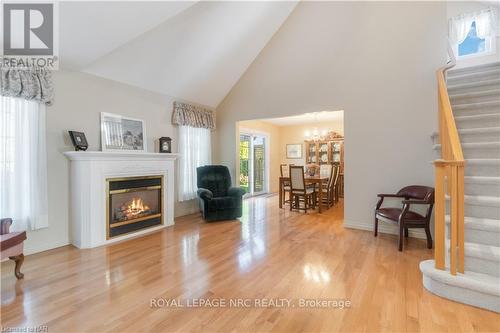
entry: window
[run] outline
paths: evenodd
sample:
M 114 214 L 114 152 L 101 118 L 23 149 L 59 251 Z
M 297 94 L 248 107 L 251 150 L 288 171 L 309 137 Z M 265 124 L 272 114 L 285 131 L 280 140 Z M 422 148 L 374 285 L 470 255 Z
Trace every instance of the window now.
M 495 53 L 495 42 L 497 26 L 497 16 L 496 9 L 490 8 L 479 12 L 464 14 L 450 19 L 449 24 L 449 36 L 450 42 L 454 49 L 455 53 L 459 58 L 464 57 L 477 56 Z
M 197 167 L 205 165 L 211 164 L 211 130 L 209 129 L 181 125 L 179 128 L 179 151 L 180 155 L 179 162 L 179 173 L 180 177 L 179 184 L 179 201 L 183 201 L 195 199 L 197 196 Z
M 13 219 L 13 230 L 34 230 L 48 226 L 47 205 L 47 180 L 45 134 L 45 105 L 39 103 L 18 98 L 0 96 L 0 217 L 9 217 Z
M 491 37 L 481 38 L 477 36 L 476 26 L 476 22 L 474 21 L 471 26 L 468 34 L 464 41 L 458 45 L 458 56 L 464 56 L 468 55 L 484 53 L 490 51 L 491 47 Z M 488 39 L 488 43 L 486 43 L 486 39 Z

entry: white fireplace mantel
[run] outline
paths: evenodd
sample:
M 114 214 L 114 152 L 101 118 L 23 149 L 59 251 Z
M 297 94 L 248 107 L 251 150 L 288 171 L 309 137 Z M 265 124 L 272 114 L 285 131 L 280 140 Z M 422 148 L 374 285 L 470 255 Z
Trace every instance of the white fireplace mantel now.
M 71 162 L 71 218 L 70 231 L 72 244 L 79 248 L 91 248 L 137 236 L 142 234 L 151 232 L 174 224 L 174 197 L 175 161 L 178 154 L 154 153 L 114 152 L 86 151 L 71 151 L 63 153 Z M 163 191 L 163 202 L 164 212 L 162 225 L 143 230 L 106 240 L 106 178 L 147 176 L 160 175 L 164 176 Z

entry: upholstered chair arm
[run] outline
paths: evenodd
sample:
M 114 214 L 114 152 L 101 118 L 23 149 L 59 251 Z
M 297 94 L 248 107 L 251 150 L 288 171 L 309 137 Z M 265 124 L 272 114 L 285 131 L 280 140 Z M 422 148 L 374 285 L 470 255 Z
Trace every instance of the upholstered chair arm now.
M 228 190 L 228 195 L 231 196 L 236 197 L 240 197 L 244 195 L 246 191 L 243 188 L 239 187 L 230 187 Z
M 4 219 L 0 219 L 0 235 L 8 234 L 9 233 L 9 229 L 12 223 L 12 219 L 8 218 L 2 218 Z
M 377 194 L 377 196 L 382 198 L 387 197 L 399 198 L 403 198 L 404 196 L 396 194 Z
M 376 206 L 377 211 L 381 207 L 383 202 L 386 197 L 399 198 L 403 198 L 405 197 L 397 194 L 378 194 L 376 195 L 380 198 L 379 199 Z
M 424 200 L 404 200 L 401 202 L 405 205 L 418 204 L 422 204 L 426 205 L 431 204 L 428 201 Z
M 200 188 L 197 190 L 197 194 L 201 199 L 206 200 L 211 200 L 213 198 L 213 194 L 210 190 L 202 188 Z

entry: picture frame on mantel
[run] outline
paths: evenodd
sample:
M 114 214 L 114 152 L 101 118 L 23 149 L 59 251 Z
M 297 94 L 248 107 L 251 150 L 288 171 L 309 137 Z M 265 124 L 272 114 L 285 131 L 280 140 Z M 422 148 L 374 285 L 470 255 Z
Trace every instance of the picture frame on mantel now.
M 302 157 L 302 144 L 298 143 L 300 144 L 286 144 L 286 158 L 289 159 L 301 159 Z
M 101 112 L 101 148 L 103 152 L 115 152 L 119 151 L 140 152 L 147 152 L 146 141 L 146 133 L 144 123 L 144 121 L 140 119 L 132 118 L 110 113 Z

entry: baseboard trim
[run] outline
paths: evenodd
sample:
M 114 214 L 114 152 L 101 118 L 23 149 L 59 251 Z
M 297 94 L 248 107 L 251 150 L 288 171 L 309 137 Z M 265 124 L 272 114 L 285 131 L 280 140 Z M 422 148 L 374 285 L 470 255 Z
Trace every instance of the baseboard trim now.
M 23 254 L 24 252 L 24 255 L 30 255 L 55 249 L 61 247 L 66 246 L 71 244 L 68 239 L 64 241 L 62 241 L 56 242 L 47 246 L 46 245 L 31 247 L 28 242 L 28 244 L 25 242 Z M 28 240 L 26 241 L 29 241 L 29 237 Z
M 369 223 L 357 221 L 352 220 L 344 219 L 344 227 L 352 229 L 363 230 L 369 231 L 373 232 L 373 222 Z M 398 227 L 392 223 L 387 222 L 379 219 L 379 225 L 378 229 L 379 233 L 398 235 L 399 231 Z M 409 229 L 409 237 L 421 239 L 426 239 L 426 235 L 423 229 Z

